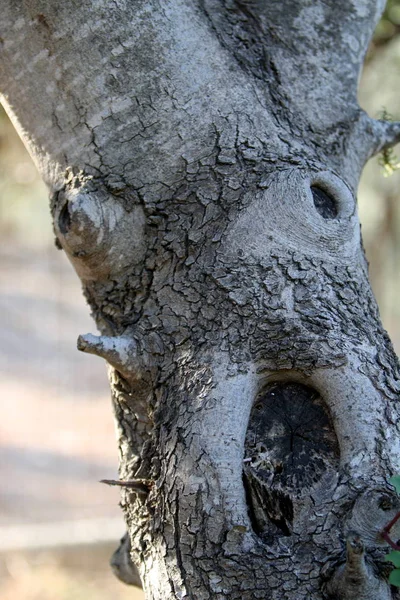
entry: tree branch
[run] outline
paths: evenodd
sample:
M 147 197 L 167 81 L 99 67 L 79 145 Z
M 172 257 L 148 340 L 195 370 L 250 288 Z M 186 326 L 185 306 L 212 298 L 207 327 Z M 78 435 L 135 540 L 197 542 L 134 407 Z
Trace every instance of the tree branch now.
M 370 157 L 382 151 L 395 145 L 400 142 L 400 122 L 379 120 L 370 119 L 370 122 L 372 138 L 371 143 L 371 152 Z
M 101 336 L 95 336 L 91 334 L 87 334 L 78 336 L 77 345 L 78 350 L 87 353 L 96 355 L 103 358 L 126 378 L 130 381 L 142 378 L 142 366 L 138 356 L 136 343 L 132 338 Z

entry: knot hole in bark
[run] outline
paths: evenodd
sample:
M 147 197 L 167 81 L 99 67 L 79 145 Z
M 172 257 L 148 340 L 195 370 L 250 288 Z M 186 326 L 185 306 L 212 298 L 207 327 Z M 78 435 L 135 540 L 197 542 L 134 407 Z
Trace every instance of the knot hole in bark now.
M 311 190 L 315 207 L 317 211 L 323 218 L 327 220 L 334 219 L 338 216 L 338 208 L 336 200 L 326 191 L 316 185 L 312 185 Z
M 60 232 L 65 236 L 68 232 L 71 226 L 71 216 L 69 211 L 68 202 L 67 200 L 62 208 L 59 214 L 58 220 L 58 224 Z
M 246 492 L 249 513 L 255 532 L 267 542 L 280 535 L 291 535 L 297 503 L 310 496 L 312 491 L 320 485 L 323 476 L 337 471 L 339 467 L 339 448 L 331 417 L 328 408 L 316 390 L 303 384 L 292 382 L 281 382 L 268 385 L 258 396 L 252 410 L 246 435 L 243 479 Z

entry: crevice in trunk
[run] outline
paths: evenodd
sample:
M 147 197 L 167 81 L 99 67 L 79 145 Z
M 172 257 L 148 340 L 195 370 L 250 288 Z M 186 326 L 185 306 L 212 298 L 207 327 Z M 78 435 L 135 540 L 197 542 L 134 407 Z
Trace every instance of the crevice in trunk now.
M 316 390 L 305 385 L 291 381 L 270 384 L 260 392 L 254 404 L 250 417 L 246 438 L 243 478 L 250 518 L 255 532 L 267 543 L 279 536 L 287 536 L 291 535 L 296 514 L 305 496 L 309 496 L 327 472 L 337 472 L 339 468 L 339 445 L 328 408 Z
M 62 234 L 65 235 L 67 234 L 70 228 L 71 224 L 71 216 L 69 211 L 68 202 L 65 202 L 65 203 L 61 210 L 59 215 L 58 222 L 59 228 Z

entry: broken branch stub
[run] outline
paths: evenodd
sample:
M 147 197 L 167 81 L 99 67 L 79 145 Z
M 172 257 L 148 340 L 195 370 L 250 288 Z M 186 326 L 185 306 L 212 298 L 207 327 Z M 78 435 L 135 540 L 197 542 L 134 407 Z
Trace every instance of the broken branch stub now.
M 327 587 L 327 594 L 329 598 L 340 600 L 392 600 L 393 596 L 385 580 L 378 577 L 374 571 L 372 564 L 368 562 L 363 541 L 357 532 L 349 532 L 346 541 L 346 554 L 345 563 L 338 568 L 333 578 Z
M 133 382 L 142 378 L 143 372 L 143 366 L 137 352 L 137 345 L 132 338 L 101 336 L 95 336 L 91 334 L 87 334 L 78 336 L 77 347 L 80 351 L 98 356 L 103 358 L 129 381 Z

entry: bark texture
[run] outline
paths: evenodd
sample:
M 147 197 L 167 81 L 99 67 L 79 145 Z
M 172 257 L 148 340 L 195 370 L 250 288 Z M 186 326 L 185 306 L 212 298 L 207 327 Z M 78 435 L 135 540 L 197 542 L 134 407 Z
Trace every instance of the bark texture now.
M 371 120 L 357 105 L 357 84 L 366 48 L 385 3 L 373 0 L 82 0 L 78 3 L 44 0 L 0 0 L 0 83 L 2 100 L 50 188 L 56 243 L 66 251 L 81 279 L 84 292 L 101 335 L 81 335 L 78 348 L 107 359 L 119 442 L 121 480 L 135 482 L 122 487 L 122 504 L 129 532 L 111 565 L 127 583 L 137 581 L 130 557 L 139 567 L 147 598 L 313 600 L 325 598 L 384 600 L 397 597 L 388 584 L 379 532 L 400 506 L 386 479 L 400 468 L 399 426 L 399 367 L 371 291 L 360 236 L 355 194 L 361 170 L 367 158 L 400 138 L 400 125 Z

